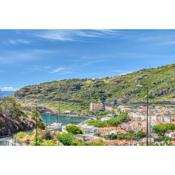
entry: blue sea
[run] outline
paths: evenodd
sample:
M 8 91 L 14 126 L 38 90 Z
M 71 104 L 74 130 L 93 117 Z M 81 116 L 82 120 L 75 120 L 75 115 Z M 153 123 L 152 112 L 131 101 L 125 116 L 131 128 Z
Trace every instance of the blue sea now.
M 1 91 L 0 93 L 0 97 L 6 97 L 11 95 L 15 92 L 13 91 Z
M 82 122 L 83 121 L 87 120 L 89 118 L 85 116 L 70 116 L 64 115 L 66 116 L 60 115 L 55 115 L 41 114 L 41 117 L 44 122 L 48 125 L 54 123 L 61 123 L 62 125 L 73 124 L 78 124 Z

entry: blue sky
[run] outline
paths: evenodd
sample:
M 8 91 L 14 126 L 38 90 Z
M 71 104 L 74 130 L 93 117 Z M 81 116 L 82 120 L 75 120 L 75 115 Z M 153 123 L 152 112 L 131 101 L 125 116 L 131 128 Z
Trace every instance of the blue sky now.
M 175 30 L 0 30 L 0 90 L 15 90 L 27 85 L 36 84 L 43 82 L 72 78 L 91 78 L 121 75 L 145 68 L 157 67 L 162 65 L 175 63 Z

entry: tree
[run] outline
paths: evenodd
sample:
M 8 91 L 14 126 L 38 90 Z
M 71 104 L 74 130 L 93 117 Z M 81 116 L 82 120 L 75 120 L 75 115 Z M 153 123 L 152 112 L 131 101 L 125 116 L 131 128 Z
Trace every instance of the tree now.
M 25 113 L 22 111 L 20 107 L 21 107 L 20 104 L 18 104 L 14 98 L 10 97 L 5 97 L 1 102 L 0 109 L 2 113 L 6 115 L 14 118 L 19 117 L 27 117 Z

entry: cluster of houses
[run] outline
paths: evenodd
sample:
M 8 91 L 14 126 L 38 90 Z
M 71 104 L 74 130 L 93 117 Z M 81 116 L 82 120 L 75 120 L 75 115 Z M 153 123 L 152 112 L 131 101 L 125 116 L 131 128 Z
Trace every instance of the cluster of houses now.
M 116 134 L 117 132 L 117 128 L 115 127 L 109 127 L 99 128 L 94 126 L 90 126 L 86 124 L 79 124 L 79 126 L 83 131 L 85 135 L 96 135 L 105 136 L 113 134 Z
M 149 110 L 149 118 L 151 119 L 152 123 L 160 122 L 162 123 L 164 122 L 169 123 L 175 120 L 175 109 L 171 108 L 167 108 L 163 107 L 159 108 L 150 107 Z M 141 107 L 134 108 L 130 108 L 128 113 L 129 117 L 133 120 L 141 121 L 146 120 L 147 115 L 146 112 L 146 107 L 144 106 L 139 106 Z
M 123 130 L 130 131 L 132 131 L 137 132 L 141 130 L 146 131 L 146 122 L 144 121 L 130 121 L 126 123 L 122 123 L 120 126 Z
M 107 145 L 118 145 L 116 146 L 123 145 L 145 145 L 146 141 L 146 137 L 138 141 L 134 140 L 118 140 L 120 139 L 111 140 L 107 139 L 107 136 L 110 135 L 120 133 L 127 133 L 128 131 L 132 131 L 137 132 L 141 130 L 145 131 L 146 133 L 147 122 L 146 124 L 146 119 L 147 115 L 145 106 L 133 107 L 123 106 L 121 105 L 116 108 L 111 104 L 95 103 L 91 103 L 90 106 L 90 111 L 107 111 L 110 113 L 108 114 L 100 117 L 101 121 L 109 120 L 110 119 L 116 117 L 122 112 L 128 112 L 129 117 L 131 120 L 125 123 L 120 124 L 120 126 L 116 127 L 106 127 L 100 128 L 93 126 L 87 125 L 87 121 L 83 122 L 78 125 L 83 131 L 83 134 L 75 136 L 80 140 L 82 140 L 88 143 L 95 141 L 103 140 Z M 151 119 L 150 126 L 148 127 L 161 123 L 169 123 L 175 121 L 175 110 L 171 109 L 163 108 L 156 108 L 150 107 L 149 110 L 149 119 Z M 171 132 L 166 134 L 166 136 L 175 139 L 175 132 Z M 54 124 L 50 125 L 48 129 L 53 129 L 62 127 Z M 154 142 L 158 136 L 152 133 L 152 137 L 149 138 L 151 139 L 155 139 Z M 62 128 L 62 132 L 66 132 L 65 126 Z M 71 112 L 69 111 L 65 111 L 65 113 L 69 114 Z

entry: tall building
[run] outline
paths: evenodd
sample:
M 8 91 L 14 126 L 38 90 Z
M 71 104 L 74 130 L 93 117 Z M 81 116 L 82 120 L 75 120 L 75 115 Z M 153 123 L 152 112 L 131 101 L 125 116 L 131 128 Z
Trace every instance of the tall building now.
M 90 103 L 90 111 L 95 111 L 104 110 L 104 105 L 101 103 Z

